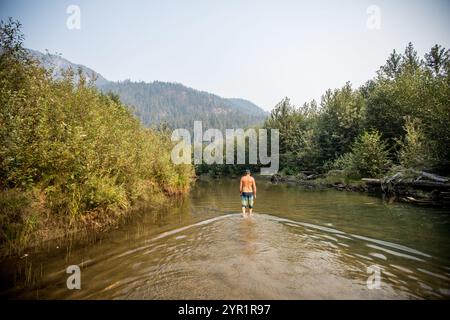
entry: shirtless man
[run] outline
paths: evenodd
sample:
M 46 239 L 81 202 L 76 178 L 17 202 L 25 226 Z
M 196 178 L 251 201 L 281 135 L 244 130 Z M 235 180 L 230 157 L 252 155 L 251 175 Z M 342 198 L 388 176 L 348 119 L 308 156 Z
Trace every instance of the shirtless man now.
M 251 216 L 253 207 L 253 200 L 256 199 L 256 185 L 255 180 L 250 174 L 250 170 L 246 169 L 248 170 L 245 170 L 245 175 L 241 178 L 240 183 L 240 191 L 242 206 L 242 212 L 244 217 Z M 249 209 L 249 213 L 250 214 L 246 215 L 246 210 L 247 206 Z

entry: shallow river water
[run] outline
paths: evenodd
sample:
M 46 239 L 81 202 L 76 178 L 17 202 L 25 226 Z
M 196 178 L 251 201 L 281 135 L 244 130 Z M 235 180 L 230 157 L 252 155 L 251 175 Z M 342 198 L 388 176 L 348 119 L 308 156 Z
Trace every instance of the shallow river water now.
M 100 241 L 68 250 L 53 250 L 48 253 L 29 258 L 30 273 L 39 274 L 39 279 L 24 287 L 19 285 L 3 290 L 2 294 L 10 298 L 67 299 L 356 299 L 450 299 L 450 215 L 443 209 L 426 208 L 397 203 L 391 203 L 363 194 L 331 190 L 311 191 L 259 181 L 254 216 L 250 219 L 241 218 L 238 180 L 197 181 L 188 198 L 169 209 L 157 212 L 150 211 L 118 229 L 107 233 Z M 66 269 L 69 265 L 78 265 L 81 269 L 81 290 L 68 290 L 66 284 L 67 276 Z

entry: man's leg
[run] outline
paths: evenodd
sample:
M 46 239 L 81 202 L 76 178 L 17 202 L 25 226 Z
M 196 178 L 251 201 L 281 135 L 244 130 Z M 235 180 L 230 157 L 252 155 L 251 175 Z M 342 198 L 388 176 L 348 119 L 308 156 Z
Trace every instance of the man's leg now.
M 253 208 L 253 196 L 250 196 L 249 199 L 248 204 L 249 202 L 249 216 L 253 215 L 252 214 Z
M 244 218 L 246 214 L 246 210 L 247 202 L 246 197 L 243 195 L 241 195 L 241 196 L 242 212 Z

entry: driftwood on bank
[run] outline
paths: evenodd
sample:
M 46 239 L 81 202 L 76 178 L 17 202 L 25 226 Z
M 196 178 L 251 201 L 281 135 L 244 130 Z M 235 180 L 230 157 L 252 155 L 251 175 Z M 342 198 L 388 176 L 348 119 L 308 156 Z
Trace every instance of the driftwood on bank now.
M 409 185 L 428 186 L 433 187 L 433 186 L 440 187 L 450 187 L 450 178 L 441 176 L 423 171 L 419 171 L 411 169 L 399 169 L 399 171 L 394 174 L 387 176 L 382 179 L 363 178 L 362 180 L 368 184 L 375 185 L 379 184 L 383 185 L 387 185 L 391 184 L 396 185 L 398 184 Z
M 444 177 L 429 173 L 422 171 L 415 171 L 418 173 L 422 176 L 429 179 L 430 180 L 438 182 L 446 183 L 450 182 L 450 178 Z
M 424 181 L 418 180 L 420 181 L 407 182 L 409 181 L 399 181 L 394 184 L 400 186 L 422 187 L 430 188 L 445 189 L 450 189 L 450 183 L 446 183 L 430 181 Z M 378 186 L 382 187 L 383 183 L 382 179 L 363 178 L 362 181 L 364 181 L 367 185 Z
M 396 197 L 403 201 L 418 204 L 429 204 L 441 206 L 445 206 L 450 205 L 450 178 L 444 177 L 430 173 L 409 169 L 400 169 L 396 173 L 381 179 L 363 178 L 362 181 L 364 181 L 369 189 L 373 191 L 380 191 L 386 195 Z

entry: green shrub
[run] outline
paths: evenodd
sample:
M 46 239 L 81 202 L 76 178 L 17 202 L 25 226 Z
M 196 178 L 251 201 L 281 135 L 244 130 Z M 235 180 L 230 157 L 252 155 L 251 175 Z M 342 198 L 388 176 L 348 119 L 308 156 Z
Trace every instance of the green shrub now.
M 382 141 L 380 133 L 377 131 L 372 131 L 368 132 L 366 131 L 356 140 L 352 147 L 352 151 L 341 156 L 335 162 L 335 167 L 344 170 L 348 176 L 357 177 L 378 177 L 388 170 L 391 165 L 391 161 L 388 157 L 388 153 L 386 145 L 384 141 Z
M 400 147 L 398 154 L 398 156 L 400 163 L 403 167 L 417 169 L 428 169 L 432 168 L 435 162 L 432 152 L 433 148 L 431 146 L 424 133 L 419 120 L 408 118 L 404 126 L 405 134 L 404 139 L 398 139 L 397 142 Z

